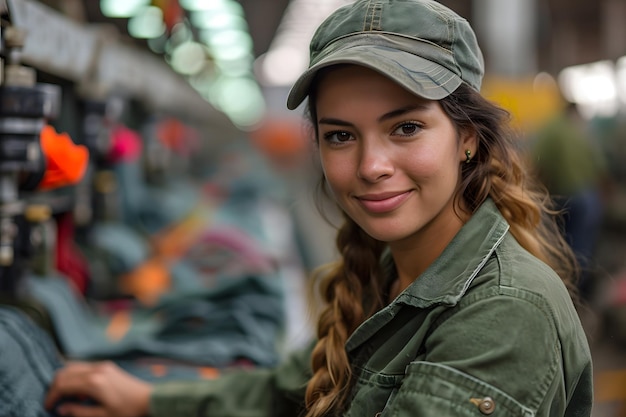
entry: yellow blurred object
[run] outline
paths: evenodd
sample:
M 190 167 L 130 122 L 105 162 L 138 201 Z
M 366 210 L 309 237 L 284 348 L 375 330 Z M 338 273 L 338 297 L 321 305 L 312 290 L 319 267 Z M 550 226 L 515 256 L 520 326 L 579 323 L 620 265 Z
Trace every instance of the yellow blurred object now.
M 113 171 L 105 170 L 96 173 L 94 180 L 94 186 L 96 191 L 102 194 L 109 194 L 115 192 L 117 189 L 117 179 Z
M 535 130 L 563 108 L 563 99 L 556 82 L 547 75 L 529 78 L 513 79 L 493 77 L 486 77 L 483 83 L 482 92 L 487 99 L 497 103 L 511 113 L 513 127 L 526 133 Z
M 626 369 L 619 369 L 617 370 L 605 370 L 598 373 L 594 380 L 594 401 L 599 404 L 608 403 L 613 403 L 617 405 L 617 411 L 614 417 L 622 417 L 626 416 Z
M 51 218 L 52 213 L 52 209 L 48 205 L 40 204 L 30 204 L 25 209 L 24 216 L 27 221 L 34 223 L 38 223 L 43 222 Z

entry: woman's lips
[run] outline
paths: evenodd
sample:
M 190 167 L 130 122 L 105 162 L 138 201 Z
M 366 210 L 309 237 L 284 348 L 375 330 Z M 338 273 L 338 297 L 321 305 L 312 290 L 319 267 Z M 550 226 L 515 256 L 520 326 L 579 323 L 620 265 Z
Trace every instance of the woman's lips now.
M 359 196 L 356 198 L 366 210 L 372 213 L 384 213 L 392 211 L 401 205 L 410 195 L 411 191 L 405 191 L 407 192 L 395 193 L 371 194 Z

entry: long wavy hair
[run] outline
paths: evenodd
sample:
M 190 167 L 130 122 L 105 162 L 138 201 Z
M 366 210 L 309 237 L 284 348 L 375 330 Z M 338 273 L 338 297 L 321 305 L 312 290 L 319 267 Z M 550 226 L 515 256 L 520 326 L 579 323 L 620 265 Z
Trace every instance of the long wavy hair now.
M 553 210 L 549 195 L 525 166 L 525 160 L 517 145 L 514 132 L 510 127 L 510 114 L 464 83 L 452 94 L 440 101 L 441 107 L 454 124 L 458 132 L 469 129 L 477 134 L 477 150 L 470 164 L 460 163 L 461 178 L 455 197 L 456 211 L 464 207 L 471 214 L 490 196 L 510 225 L 510 232 L 525 249 L 549 265 L 557 272 L 573 295 L 575 291 L 576 263 L 573 253 L 560 232 L 557 212 Z M 336 246 L 340 256 L 337 262 L 322 267 L 313 274 L 316 292 L 323 303 L 317 326 L 317 343 L 312 354 L 312 376 L 307 385 L 305 397 L 306 417 L 318 417 L 336 415 L 344 410 L 352 383 L 352 374 L 345 347 L 346 340 L 361 323 L 385 305 L 389 290 L 380 260 L 387 245 L 368 236 L 357 224 L 344 214 L 336 239 Z M 314 87 L 309 96 L 308 115 L 317 142 L 317 132 L 315 104 L 316 93 Z M 328 191 L 323 177 L 318 190 L 328 197 Z

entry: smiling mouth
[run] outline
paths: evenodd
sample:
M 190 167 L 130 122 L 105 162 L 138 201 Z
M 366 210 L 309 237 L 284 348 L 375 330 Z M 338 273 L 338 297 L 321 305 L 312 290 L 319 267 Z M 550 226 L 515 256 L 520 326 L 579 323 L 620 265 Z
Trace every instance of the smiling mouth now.
M 407 192 L 400 193 L 358 196 L 357 199 L 362 206 L 368 211 L 372 213 L 386 213 L 394 210 L 404 203 L 411 193 L 411 191 L 405 191 Z

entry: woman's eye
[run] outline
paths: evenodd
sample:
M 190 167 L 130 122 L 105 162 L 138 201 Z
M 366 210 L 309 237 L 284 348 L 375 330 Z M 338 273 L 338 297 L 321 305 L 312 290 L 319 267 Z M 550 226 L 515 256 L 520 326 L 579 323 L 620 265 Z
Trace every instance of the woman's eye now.
M 325 134 L 324 135 L 325 140 L 329 142 L 337 143 L 341 143 L 346 142 L 352 139 L 352 135 L 350 133 L 343 131 L 336 131 L 334 132 L 329 132 Z
M 413 135 L 417 133 L 421 127 L 418 124 L 414 123 L 403 123 L 403 124 L 399 126 L 395 129 L 394 134 L 397 134 L 403 136 L 409 136 Z

